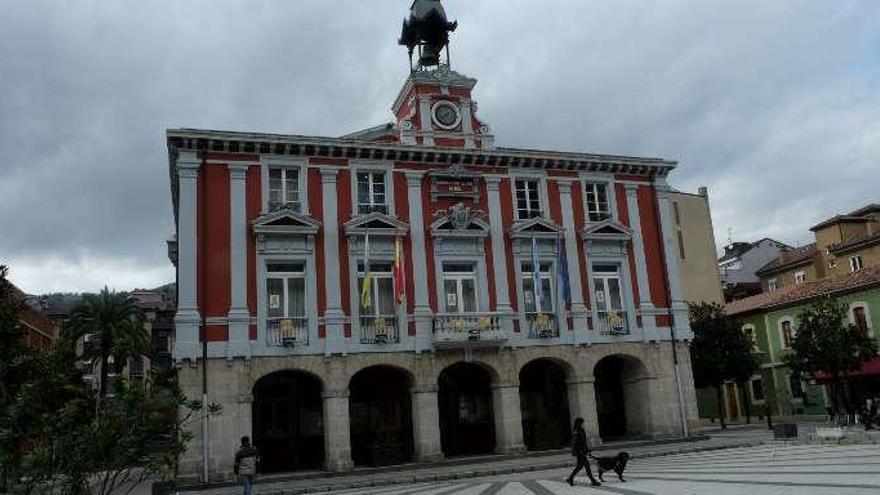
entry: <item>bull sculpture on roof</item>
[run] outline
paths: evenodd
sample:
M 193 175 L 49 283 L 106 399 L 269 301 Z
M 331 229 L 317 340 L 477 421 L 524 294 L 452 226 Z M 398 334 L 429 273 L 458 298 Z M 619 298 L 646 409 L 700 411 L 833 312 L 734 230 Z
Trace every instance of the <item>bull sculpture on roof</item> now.
M 449 62 L 449 54 L 448 50 L 449 34 L 457 28 L 458 22 L 449 22 L 440 0 L 415 0 L 412 5 L 409 18 L 404 20 L 399 44 L 408 47 L 412 69 L 412 57 L 416 47 L 418 47 L 418 68 L 435 67 L 440 65 L 441 51 L 447 47 L 447 66 Z

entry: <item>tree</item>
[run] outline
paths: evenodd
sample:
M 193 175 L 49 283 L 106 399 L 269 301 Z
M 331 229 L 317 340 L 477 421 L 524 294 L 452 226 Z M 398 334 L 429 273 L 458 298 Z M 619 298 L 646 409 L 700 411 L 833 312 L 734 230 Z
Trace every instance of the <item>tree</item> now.
M 732 380 L 741 383 L 749 379 L 759 367 L 758 358 L 753 347 L 753 343 L 726 314 L 722 306 L 714 303 L 702 303 L 689 306 L 689 312 L 694 338 L 691 344 L 691 356 L 695 387 L 715 387 L 722 429 L 726 428 L 725 416 L 723 411 L 722 388 L 725 383 Z
M 106 398 L 110 356 L 119 365 L 129 358 L 139 355 L 146 349 L 149 338 L 142 324 L 142 314 L 134 299 L 126 293 L 107 290 L 106 286 L 99 294 L 86 295 L 82 304 L 72 311 L 70 318 L 70 326 L 76 337 L 83 337 L 91 334 L 98 345 L 94 355 L 85 354 L 85 358 L 96 357 L 100 364 L 100 387 L 99 398 L 102 403 Z
M 794 373 L 806 374 L 817 380 L 821 375 L 828 380 L 833 404 L 836 409 L 847 404 L 843 392 L 843 384 L 847 375 L 860 369 L 863 364 L 877 356 L 877 345 L 872 338 L 856 326 L 848 323 L 846 318 L 848 311 L 846 304 L 829 298 L 818 301 L 797 316 L 797 331 L 792 343 L 792 351 L 784 356 L 785 361 Z

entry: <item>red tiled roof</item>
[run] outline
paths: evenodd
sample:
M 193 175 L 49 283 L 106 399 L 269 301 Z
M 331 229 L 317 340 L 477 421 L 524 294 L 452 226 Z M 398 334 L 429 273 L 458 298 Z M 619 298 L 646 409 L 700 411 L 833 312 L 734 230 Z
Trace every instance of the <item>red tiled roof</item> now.
M 839 277 L 819 280 L 786 287 L 776 291 L 759 294 L 751 297 L 729 303 L 725 308 L 728 315 L 743 314 L 762 309 L 766 309 L 795 303 L 804 302 L 817 297 L 868 286 L 880 284 L 880 265 L 870 267 Z
M 763 274 L 768 274 L 782 269 L 799 265 L 812 261 L 818 251 L 815 242 L 789 251 L 783 252 L 776 258 L 765 265 L 756 272 L 759 276 Z

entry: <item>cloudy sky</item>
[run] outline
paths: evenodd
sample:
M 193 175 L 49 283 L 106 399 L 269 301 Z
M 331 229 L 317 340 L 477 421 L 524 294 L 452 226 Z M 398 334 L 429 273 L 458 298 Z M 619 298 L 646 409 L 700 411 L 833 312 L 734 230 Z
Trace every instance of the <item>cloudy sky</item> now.
M 99 0 L 0 0 L 0 262 L 12 264 L 12 280 L 29 292 L 96 290 L 105 284 L 120 289 L 155 286 L 173 279 L 163 243 L 173 230 L 164 130 L 175 126 L 336 136 L 390 119 L 390 104 L 407 74 L 406 56 L 395 40 L 410 0 L 207 0 L 203 1 Z M 820 219 L 880 199 L 877 183 L 880 165 L 880 2 L 849 0 L 445 0 L 446 10 L 461 23 L 452 43 L 453 67 L 480 80 L 475 92 L 481 117 L 493 126 L 500 145 L 666 157 L 681 162 L 671 182 L 684 191 L 709 186 L 718 243 L 726 242 L 729 228 L 737 240 L 753 240 L 766 235 L 800 245 L 810 240 L 809 226 Z

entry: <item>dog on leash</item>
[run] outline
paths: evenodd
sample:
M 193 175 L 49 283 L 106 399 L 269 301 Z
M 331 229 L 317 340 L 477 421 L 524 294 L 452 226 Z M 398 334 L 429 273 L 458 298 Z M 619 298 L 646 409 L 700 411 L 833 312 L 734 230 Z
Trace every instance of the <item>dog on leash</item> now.
M 598 468 L 598 476 L 600 481 L 604 482 L 603 473 L 607 471 L 612 471 L 616 473 L 621 482 L 625 482 L 623 474 L 630 456 L 627 452 L 621 452 L 614 456 L 606 456 L 600 457 L 590 456 L 597 462 Z

